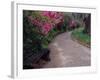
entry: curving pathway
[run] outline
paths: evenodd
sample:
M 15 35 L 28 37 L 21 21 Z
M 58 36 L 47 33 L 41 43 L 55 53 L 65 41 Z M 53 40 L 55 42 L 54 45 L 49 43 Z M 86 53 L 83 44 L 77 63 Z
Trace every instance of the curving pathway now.
M 90 49 L 81 45 L 80 44 L 76 42 L 71 39 L 71 34 L 70 32 L 67 32 L 63 33 L 55 37 L 55 38 L 52 42 L 51 44 L 50 42 L 49 48 L 51 51 L 50 55 L 51 61 L 46 64 L 45 64 L 44 68 L 50 68 L 65 67 L 71 67 L 86 66 L 90 66 L 91 64 L 91 58 Z

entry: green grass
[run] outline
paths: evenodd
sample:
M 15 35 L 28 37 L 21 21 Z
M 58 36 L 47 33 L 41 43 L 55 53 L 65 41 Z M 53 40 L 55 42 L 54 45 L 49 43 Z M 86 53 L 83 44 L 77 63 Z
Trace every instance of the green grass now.
M 81 42 L 86 43 L 84 44 L 90 45 L 91 41 L 90 43 L 91 39 L 91 37 L 87 34 L 83 33 L 84 28 L 77 28 L 79 29 L 75 29 L 72 33 L 72 37 L 73 37 L 80 41 Z

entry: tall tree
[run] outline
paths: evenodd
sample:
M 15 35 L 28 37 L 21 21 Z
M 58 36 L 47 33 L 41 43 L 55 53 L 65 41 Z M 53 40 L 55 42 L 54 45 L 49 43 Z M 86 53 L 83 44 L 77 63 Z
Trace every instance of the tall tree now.
M 91 33 L 91 14 L 88 15 L 88 16 L 84 18 L 85 28 L 84 29 L 84 33 L 86 33 L 90 35 Z

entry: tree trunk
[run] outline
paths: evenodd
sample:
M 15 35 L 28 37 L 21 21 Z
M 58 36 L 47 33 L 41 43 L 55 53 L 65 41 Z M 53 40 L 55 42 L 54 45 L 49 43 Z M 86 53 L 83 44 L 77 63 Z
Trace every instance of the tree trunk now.
M 84 18 L 85 28 L 84 29 L 84 33 L 86 33 L 90 35 L 91 33 L 91 15 L 89 14 L 88 16 Z

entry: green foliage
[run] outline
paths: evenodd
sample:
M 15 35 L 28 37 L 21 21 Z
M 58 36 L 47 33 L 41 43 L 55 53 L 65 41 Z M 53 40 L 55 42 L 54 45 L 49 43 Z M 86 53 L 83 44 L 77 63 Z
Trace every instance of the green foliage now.
M 24 44 L 23 42 L 24 47 L 30 47 L 28 48 L 32 49 L 33 52 L 37 52 L 41 49 L 43 48 L 47 48 L 49 43 L 50 43 L 57 34 L 62 33 L 67 31 L 69 27 L 69 22 L 71 19 L 71 17 L 66 14 L 64 14 L 64 22 L 60 24 L 60 28 L 59 26 L 60 29 L 58 29 L 57 25 L 53 26 L 54 28 L 46 35 L 41 34 L 39 30 L 36 25 L 33 24 L 29 21 L 28 16 L 32 16 L 34 19 L 37 18 L 42 21 L 44 22 L 46 21 L 50 21 L 49 18 L 48 18 L 45 16 L 41 16 L 41 14 L 37 11 L 28 11 L 24 10 L 23 13 L 23 40 Z M 82 30 L 83 32 L 83 28 L 78 28 L 80 29 L 75 29 L 72 34 L 74 36 L 82 41 L 86 42 L 88 45 L 90 42 L 90 36 L 87 36 L 89 35 L 83 33 Z M 79 24 L 78 26 L 80 26 Z
M 40 29 L 37 29 L 36 25 L 30 24 L 32 23 L 28 20 L 28 16 L 33 15 L 33 17 L 39 16 L 37 17 L 41 18 L 45 18 L 43 19 L 46 20 L 45 17 L 40 17 L 37 12 L 33 13 L 32 11 L 23 11 L 24 15 L 23 13 L 23 45 L 24 51 L 26 48 L 30 49 L 30 51 L 34 52 L 32 53 L 37 53 L 39 51 L 44 48 L 47 48 L 49 43 L 50 43 L 55 36 L 58 32 L 59 31 L 55 28 L 48 33 L 47 35 L 44 35 L 40 33 L 39 32 L 38 30 Z
M 86 34 L 83 32 L 84 28 L 78 28 L 80 29 L 76 29 L 72 32 L 72 36 L 79 40 L 79 41 L 83 42 L 87 44 L 90 44 L 91 41 L 91 37 L 87 34 Z
M 41 16 L 40 12 L 38 11 L 33 11 L 31 15 L 35 20 L 37 18 L 43 22 L 49 21 L 48 17 L 44 16 Z

